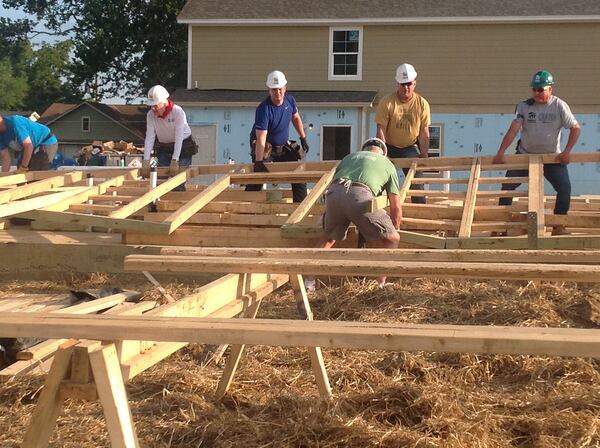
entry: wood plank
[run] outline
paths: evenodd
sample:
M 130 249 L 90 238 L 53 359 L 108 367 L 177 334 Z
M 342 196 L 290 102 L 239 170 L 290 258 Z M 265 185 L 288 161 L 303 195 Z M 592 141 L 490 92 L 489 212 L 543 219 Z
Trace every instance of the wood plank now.
M 195 171 L 188 169 L 180 173 L 153 189 L 126 205 L 110 213 L 108 217 L 115 218 L 126 218 L 165 194 L 169 192 L 189 179 L 195 176 Z
M 530 156 L 529 161 L 529 178 L 530 178 L 528 194 L 528 212 L 535 212 L 537 215 L 537 224 L 535 230 L 537 233 L 537 238 L 541 238 L 545 236 L 545 220 L 544 197 L 544 182 L 542 156 Z
M 35 408 L 28 428 L 21 446 L 24 448 L 38 448 L 47 447 L 58 417 L 62 409 L 63 403 L 63 399 L 59 393 L 60 385 L 67 373 L 70 364 L 72 353 L 72 347 L 58 351 L 55 357 L 38 401 Z
M 409 170 L 405 176 L 405 179 L 399 193 L 399 198 L 401 205 L 406 201 L 406 197 L 409 191 L 410 191 L 410 187 L 414 179 L 416 173 L 418 161 L 414 160 L 411 164 Z
M 80 172 L 74 172 L 52 177 L 48 179 L 38 181 L 0 192 L 0 204 L 20 199 L 58 187 L 69 185 L 82 180 L 84 175 Z
M 33 198 L 16 201 L 6 204 L 0 205 L 0 218 L 12 216 L 28 211 L 58 203 L 66 199 L 70 199 L 88 188 L 82 187 L 72 190 L 49 194 Z
M 311 364 L 321 399 L 331 399 L 332 392 L 324 362 L 321 347 L 317 346 L 315 347 L 308 347 L 309 356 L 311 361 Z M 308 321 L 313 321 L 313 315 L 305 288 L 303 279 L 301 275 L 290 275 L 290 283 L 294 293 L 299 311 L 302 318 Z
M 265 183 L 275 184 L 284 183 L 302 183 L 315 182 L 322 178 L 325 174 L 321 171 L 294 171 L 289 172 L 277 173 L 272 172 L 260 173 L 231 174 L 231 184 L 251 184 L 256 183 L 260 184 Z
M 460 224 L 459 233 L 459 238 L 467 238 L 471 236 L 471 229 L 473 222 L 476 203 L 479 185 L 479 180 L 481 172 L 481 162 L 479 158 L 474 158 L 470 174 L 466 197 L 464 202 L 463 213 Z
M 139 448 L 139 443 L 133 422 L 133 418 L 131 413 L 116 351 L 114 344 L 110 344 L 90 353 L 89 357 L 99 397 L 102 404 L 112 447 L 117 448 Z
M 206 189 L 201 192 L 195 197 L 182 207 L 168 216 L 165 220 L 165 223 L 169 225 L 168 233 L 171 234 L 192 216 L 201 210 L 204 206 L 210 202 L 230 186 L 231 176 L 223 176 L 217 180 Z
M 51 315 L 41 319 L 29 313 L 11 314 L 0 316 L 0 335 L 11 334 L 18 328 L 20 336 L 89 338 L 101 333 L 107 340 L 132 339 L 154 339 L 167 342 L 183 341 L 210 344 L 243 344 L 299 347 L 306 346 L 366 350 L 423 351 L 554 356 L 600 357 L 600 329 L 551 328 L 461 325 L 444 325 L 393 323 L 281 320 L 269 319 L 225 319 L 176 317 L 171 318 L 139 316 L 99 316 Z
M 336 166 L 329 171 L 321 176 L 319 180 L 306 197 L 298 206 L 296 210 L 291 214 L 285 223 L 285 225 L 294 225 L 300 223 L 308 214 L 313 207 L 320 199 L 325 192 L 334 177 L 336 170 Z
M 276 259 L 230 257 L 218 259 L 214 257 L 132 255 L 125 258 L 125 271 L 151 270 L 157 272 L 181 272 L 198 273 L 202 272 L 275 273 L 295 273 L 307 275 L 324 275 L 341 276 L 352 275 L 372 277 L 377 276 L 403 277 L 454 278 L 471 278 L 517 280 L 534 280 L 600 282 L 600 266 L 586 265 L 548 264 L 538 264 L 534 263 L 513 265 L 504 263 L 484 263 L 468 262 L 464 263 L 391 261 L 384 264 L 378 261 L 364 260 Z
M 120 218 L 114 218 L 106 216 L 99 216 L 68 212 L 41 210 L 34 210 L 24 213 L 18 214 L 18 217 L 30 219 L 70 225 L 71 224 L 96 227 L 107 229 L 126 230 L 156 234 L 170 234 L 170 223 L 150 222 L 132 219 Z
M 400 230 L 399 233 L 401 242 L 413 244 L 419 246 L 435 249 L 444 249 L 446 246 L 446 242 L 445 238 L 440 237 L 432 235 L 423 234 L 404 230 Z

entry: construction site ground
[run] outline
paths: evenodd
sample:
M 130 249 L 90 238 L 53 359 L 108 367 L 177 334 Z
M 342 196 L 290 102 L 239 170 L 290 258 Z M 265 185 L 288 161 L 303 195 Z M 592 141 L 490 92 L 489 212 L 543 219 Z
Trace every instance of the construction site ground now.
M 230 392 L 219 402 L 213 396 L 223 367 L 210 361 L 213 348 L 192 344 L 127 382 L 127 393 L 141 446 L 150 447 L 427 447 L 600 447 L 600 359 L 444 353 L 324 350 L 324 357 L 334 394 L 332 402 L 321 401 L 305 349 L 255 346 L 247 349 Z M 399 280 L 379 291 L 374 281 L 354 279 L 337 286 L 323 286 L 309 296 L 316 320 L 333 320 L 513 326 L 600 328 L 600 288 L 599 284 L 411 279 Z M 19 447 L 44 381 L 40 375 L 0 383 L 0 447 Z M 105 447 L 110 445 L 100 402 L 67 401 L 49 446 L 56 447 Z M 140 275 L 64 274 L 51 281 L 0 281 L 0 290 L 18 293 L 62 293 L 71 288 L 118 286 L 143 292 L 145 299 L 162 300 L 159 292 Z M 258 317 L 296 319 L 297 313 L 292 291 L 286 286 L 264 300 Z M 163 282 L 164 287 L 174 298 L 189 294 L 202 283 Z

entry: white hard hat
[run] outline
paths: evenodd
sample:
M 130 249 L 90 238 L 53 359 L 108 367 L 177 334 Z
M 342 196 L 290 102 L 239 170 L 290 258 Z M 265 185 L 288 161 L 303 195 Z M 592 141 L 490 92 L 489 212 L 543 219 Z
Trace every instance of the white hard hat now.
M 383 151 L 383 155 L 387 157 L 387 147 L 385 143 L 381 139 L 374 137 L 376 138 L 370 138 L 366 140 L 365 141 L 362 145 L 361 150 L 370 150 L 370 148 L 374 146 L 379 148 Z
M 153 106 L 157 104 L 166 102 L 169 97 L 169 93 L 163 86 L 159 85 L 155 85 L 148 91 L 148 95 L 147 104 Z
M 266 86 L 271 89 L 280 88 L 287 86 L 287 80 L 284 73 L 280 71 L 276 70 L 268 74 L 266 82 Z
M 396 70 L 396 74 L 395 78 L 398 83 L 406 83 L 414 81 L 417 77 L 417 73 L 415 69 L 412 65 L 407 63 L 402 63 L 404 64 L 399 65 Z

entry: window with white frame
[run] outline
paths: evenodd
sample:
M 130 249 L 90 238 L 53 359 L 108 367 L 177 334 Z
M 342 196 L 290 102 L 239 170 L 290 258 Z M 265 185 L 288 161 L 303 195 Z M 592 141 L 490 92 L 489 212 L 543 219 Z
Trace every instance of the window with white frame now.
M 83 116 L 81 119 L 81 131 L 84 132 L 90 132 L 90 117 L 88 116 Z
M 362 80 L 362 51 L 363 31 L 362 27 L 352 28 L 345 28 L 336 27 L 330 28 L 329 63 L 329 80 Z
M 443 125 L 439 124 L 433 124 L 429 126 L 429 157 L 438 157 L 442 155 L 443 129 Z

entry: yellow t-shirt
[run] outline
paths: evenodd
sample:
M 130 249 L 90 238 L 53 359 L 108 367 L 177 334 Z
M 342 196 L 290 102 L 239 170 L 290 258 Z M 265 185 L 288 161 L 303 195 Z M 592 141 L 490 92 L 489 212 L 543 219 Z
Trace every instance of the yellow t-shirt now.
M 422 126 L 429 126 L 431 122 L 430 115 L 430 107 L 428 102 L 422 97 L 414 92 L 411 99 L 404 103 L 399 100 L 396 91 L 381 100 L 378 106 L 375 119 L 377 125 L 382 125 L 385 129 L 385 133 L 386 143 L 399 148 L 410 146 L 415 144 Z

